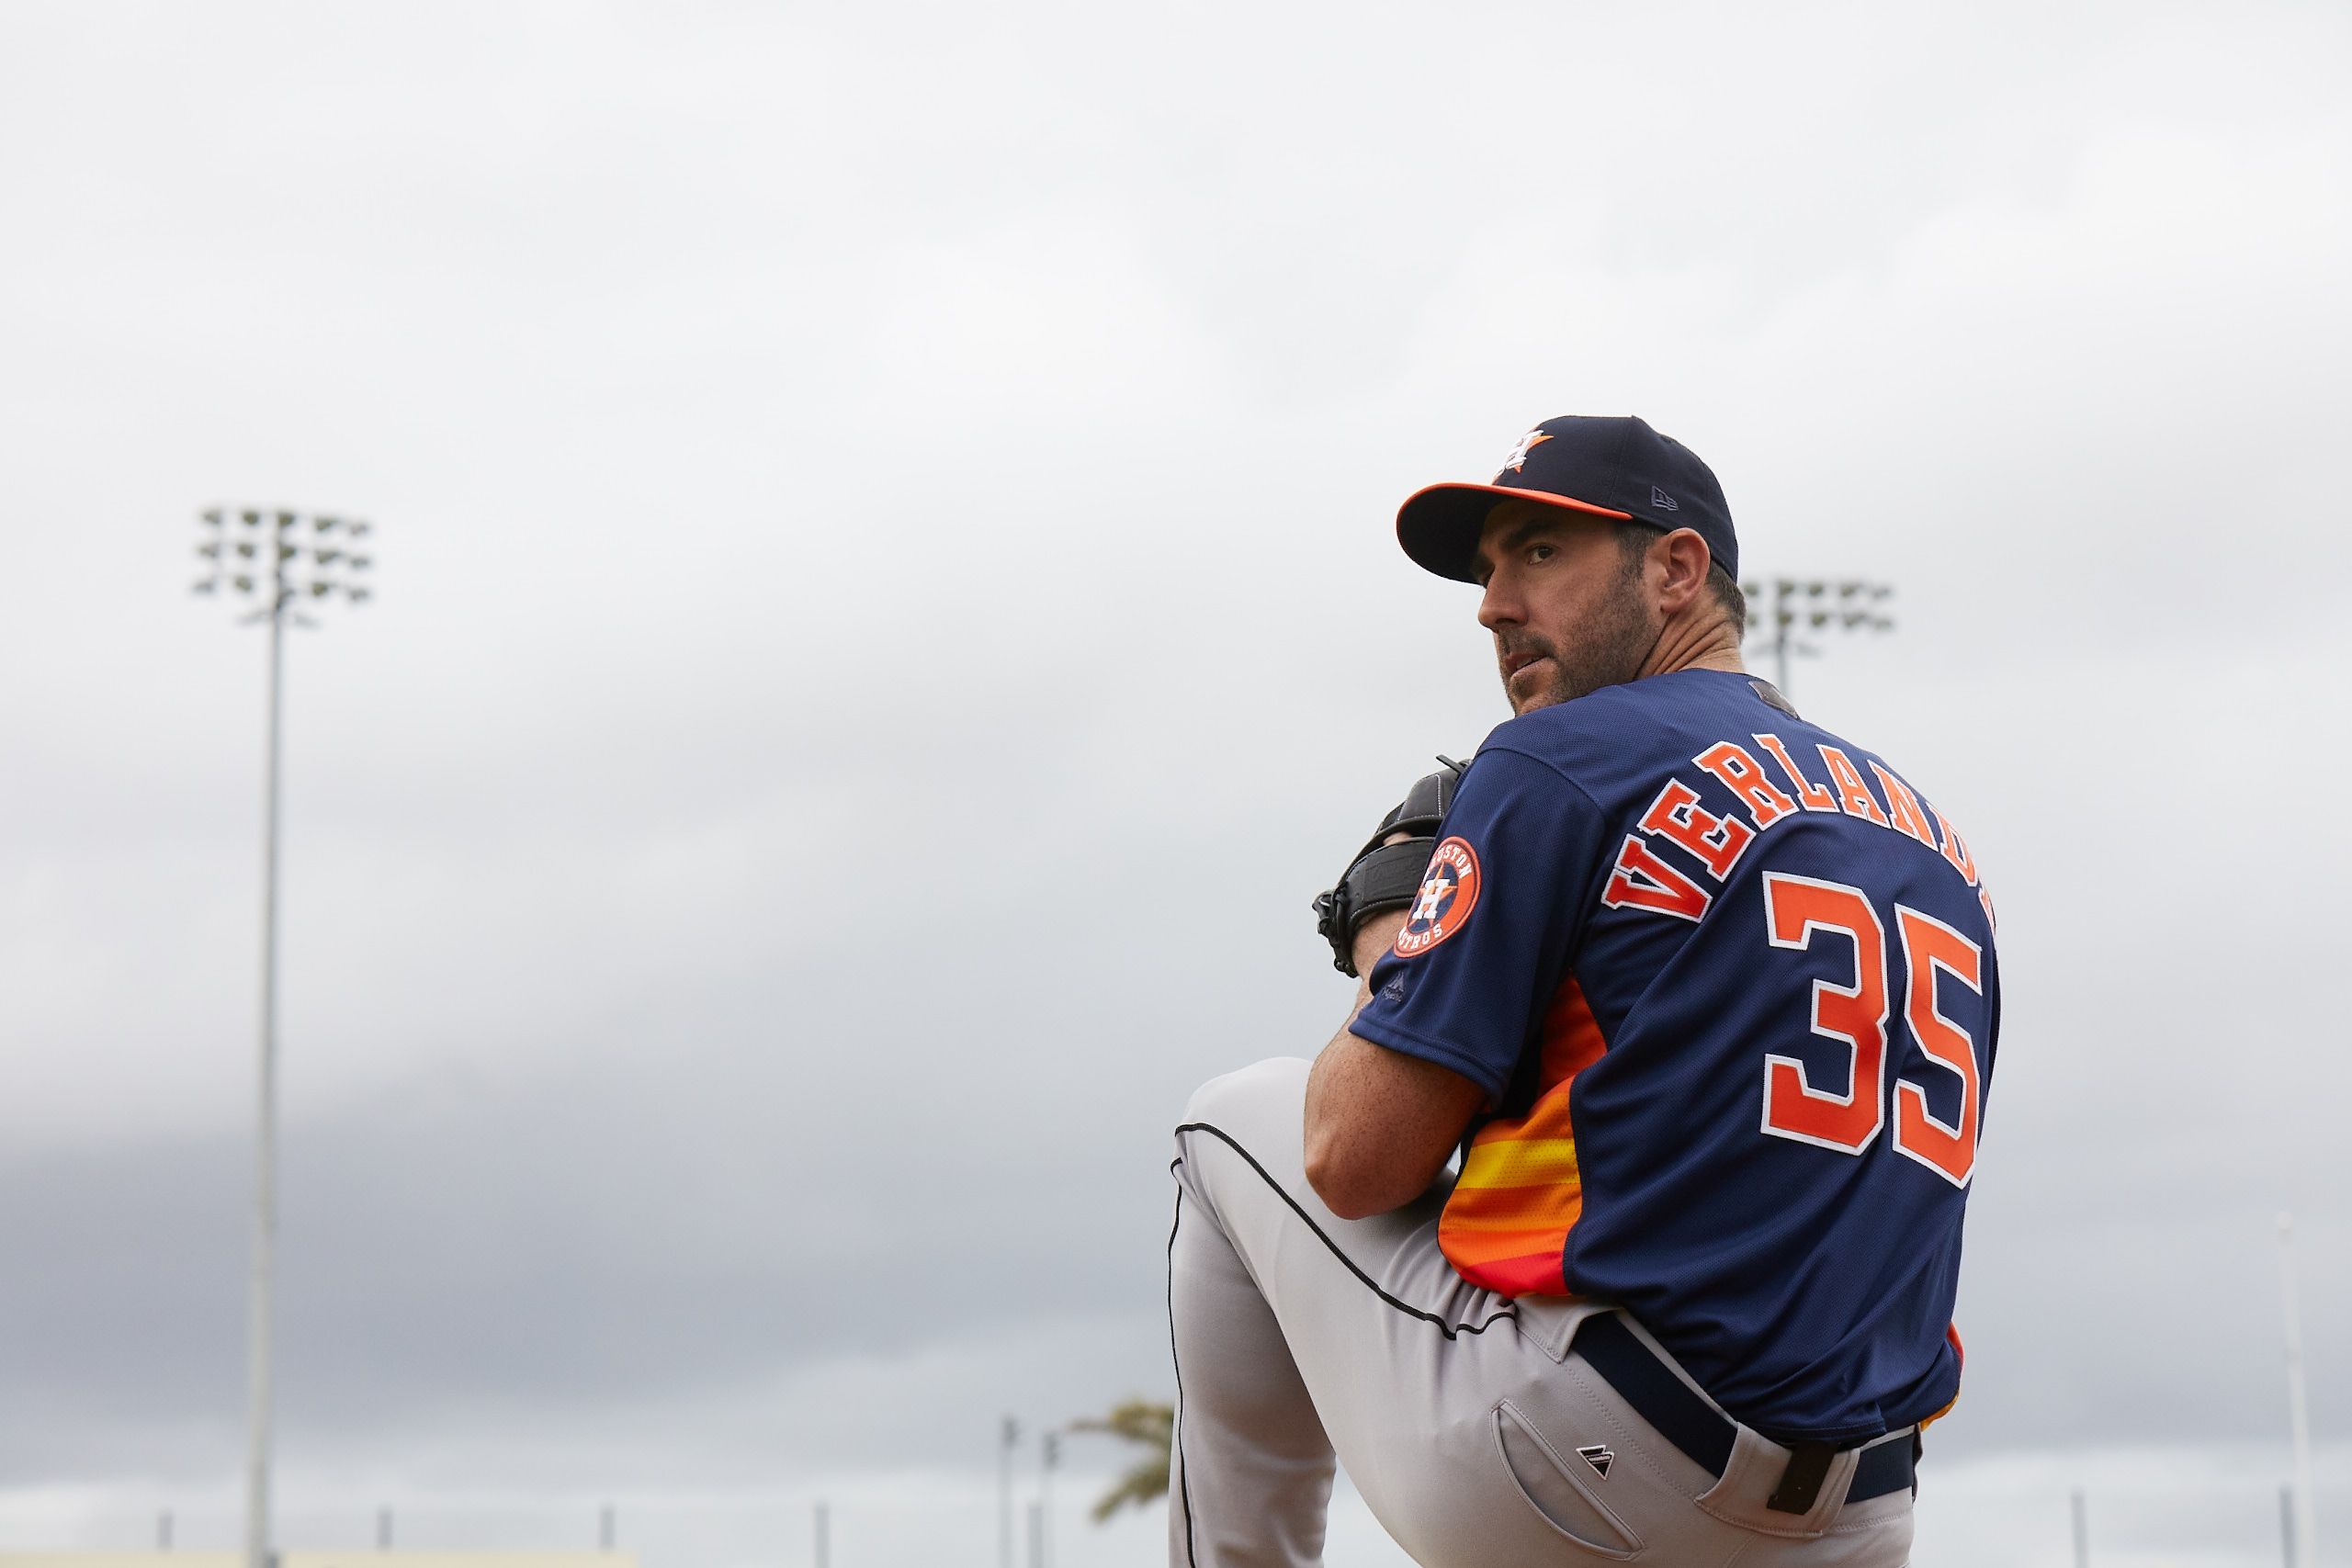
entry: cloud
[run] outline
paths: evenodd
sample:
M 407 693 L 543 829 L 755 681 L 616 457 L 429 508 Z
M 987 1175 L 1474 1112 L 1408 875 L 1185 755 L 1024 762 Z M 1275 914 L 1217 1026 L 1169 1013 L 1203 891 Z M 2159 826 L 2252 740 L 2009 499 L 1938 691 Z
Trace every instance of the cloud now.
M 196 506 L 227 498 L 352 508 L 380 523 L 381 600 L 289 648 L 285 996 L 287 1455 L 303 1486 L 685 1487 L 789 1461 L 845 1478 L 980 1467 L 1000 1410 L 1050 1420 L 1162 1385 L 1157 1291 L 1168 1116 L 1198 1078 L 1256 1055 L 1312 1051 L 1345 1006 L 1304 907 L 1430 752 L 1464 753 L 1501 714 L 1465 593 L 1399 568 L 1386 520 L 1419 483 L 1481 471 L 1531 421 L 1571 409 L 1645 412 L 1722 473 L 1756 573 L 1864 575 L 1898 583 L 1896 636 L 1798 660 L 1799 704 L 1896 758 L 1969 831 L 2001 907 L 2008 1010 L 1962 1300 L 1971 1383 L 1945 1451 L 2262 1438 L 2278 1426 L 2272 1212 L 2302 1215 L 2306 1320 L 2342 1319 L 2351 1201 L 2328 1119 L 2346 1085 L 2328 965 L 2346 843 L 2311 789 L 2343 764 L 2335 467 L 2347 262 L 2343 17 L 2285 4 L 2231 16 L 2088 5 L 2011 14 L 1662 7 L 1628 20 L 1530 8 L 1185 13 L 1143 28 L 1098 7 L 812 16 L 745 8 L 28 10 L 0 78 L 0 196 L 32 239 L 0 262 L 0 411 L 13 439 L 0 699 L 16 832 L 0 844 L 0 1239 L 42 1265 L 0 1307 L 7 1462 L 56 1486 L 226 1475 L 238 1440 L 262 647 L 185 592 Z M 2313 1332 L 2322 1427 L 2347 1352 Z

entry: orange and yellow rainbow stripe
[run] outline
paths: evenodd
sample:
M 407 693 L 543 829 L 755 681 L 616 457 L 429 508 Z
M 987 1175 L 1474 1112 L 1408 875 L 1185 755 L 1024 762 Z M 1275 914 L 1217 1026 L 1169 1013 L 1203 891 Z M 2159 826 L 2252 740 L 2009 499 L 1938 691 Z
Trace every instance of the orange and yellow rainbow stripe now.
M 1572 977 L 1561 987 L 1546 1015 L 1536 1099 L 1523 1117 L 1493 1119 L 1476 1133 L 1438 1227 L 1441 1249 L 1464 1279 L 1508 1295 L 1569 1295 L 1562 1272 L 1566 1238 L 1581 1215 L 1583 1193 L 1569 1107 L 1574 1077 L 1603 1055 L 1605 1044 L 1581 988 Z

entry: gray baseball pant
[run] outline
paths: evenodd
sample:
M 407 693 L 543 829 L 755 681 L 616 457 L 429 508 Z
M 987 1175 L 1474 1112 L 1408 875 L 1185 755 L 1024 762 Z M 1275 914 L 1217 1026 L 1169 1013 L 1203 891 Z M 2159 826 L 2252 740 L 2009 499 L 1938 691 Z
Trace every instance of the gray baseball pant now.
M 1336 1454 L 1383 1526 L 1423 1568 L 1514 1568 L 1621 1562 L 1706 1568 L 1896 1568 L 1908 1559 L 1913 1506 L 1907 1489 L 1851 1505 L 1842 1502 L 1860 1450 L 1837 1455 L 1812 1512 L 1796 1516 L 1766 1508 L 1791 1451 L 1741 1425 L 1729 1465 L 1719 1479 L 1665 1438 L 1569 1348 L 1579 1323 L 1611 1308 L 1531 1296 L 1515 1302 L 1462 1280 L 1438 1249 L 1437 1223 L 1450 1179 L 1402 1210 L 1360 1221 L 1339 1220 L 1315 1196 L 1303 1173 L 1304 1096 L 1308 1062 L 1269 1060 L 1210 1082 L 1193 1096 L 1177 1134 L 1177 1217 L 1170 1240 L 1170 1304 L 1180 1407 L 1170 1483 L 1170 1562 L 1177 1568 L 1312 1568 L 1320 1562 Z M 1633 1332 L 1670 1368 L 1673 1361 L 1634 1324 Z

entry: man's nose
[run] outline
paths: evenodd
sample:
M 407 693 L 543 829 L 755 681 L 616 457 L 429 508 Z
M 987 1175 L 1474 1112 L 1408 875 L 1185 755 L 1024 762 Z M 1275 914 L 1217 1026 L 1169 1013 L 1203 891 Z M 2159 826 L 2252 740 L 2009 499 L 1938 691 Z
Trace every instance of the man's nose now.
M 1480 625 L 1490 632 L 1498 631 L 1505 626 L 1520 624 L 1523 617 L 1517 595 L 1509 583 L 1505 573 L 1498 571 L 1485 584 L 1477 615 Z

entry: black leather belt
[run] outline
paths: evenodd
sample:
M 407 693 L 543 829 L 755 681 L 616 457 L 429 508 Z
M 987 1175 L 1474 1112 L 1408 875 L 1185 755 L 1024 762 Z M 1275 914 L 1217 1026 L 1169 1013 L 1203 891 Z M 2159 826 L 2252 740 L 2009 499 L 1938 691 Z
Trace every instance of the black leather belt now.
M 1639 1414 L 1688 1457 L 1719 1478 L 1727 1468 L 1734 1448 L 1736 1426 L 1688 1385 L 1630 1330 L 1620 1314 L 1610 1313 L 1587 1318 L 1577 1328 L 1570 1348 Z M 1862 1453 L 1846 1494 L 1846 1503 L 1860 1502 L 1914 1486 L 1917 1438 L 1880 1443 Z M 1791 1461 L 1768 1506 L 1779 1511 L 1804 1514 L 1813 1508 L 1836 1445 L 1803 1441 L 1793 1446 Z

